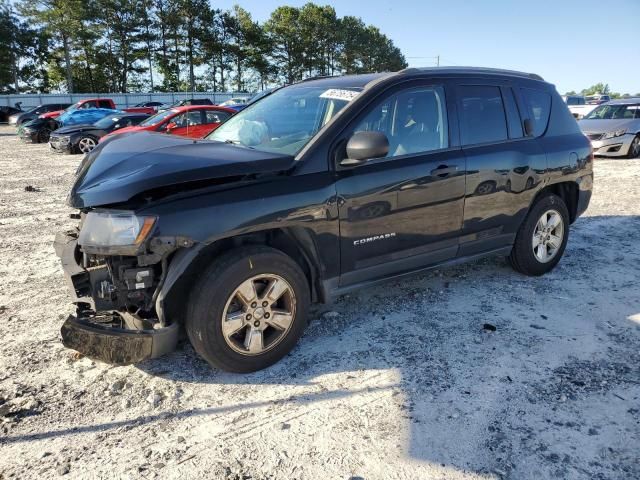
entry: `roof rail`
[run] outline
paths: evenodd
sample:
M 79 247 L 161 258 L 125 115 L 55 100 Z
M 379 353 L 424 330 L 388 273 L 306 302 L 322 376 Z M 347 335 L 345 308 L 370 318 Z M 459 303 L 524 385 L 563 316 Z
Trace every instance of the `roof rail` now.
M 308 77 L 298 81 L 291 83 L 293 84 L 297 84 L 306 82 L 320 79 L 338 77 L 334 75 L 318 75 L 316 76 Z
M 421 68 L 411 67 L 403 69 L 397 72 L 399 74 L 411 74 L 435 72 L 444 73 L 476 73 L 499 74 L 530 78 L 535 80 L 544 81 L 544 80 L 539 74 L 523 72 L 513 70 L 479 67 L 449 66 L 441 66 L 439 67 L 423 67 Z

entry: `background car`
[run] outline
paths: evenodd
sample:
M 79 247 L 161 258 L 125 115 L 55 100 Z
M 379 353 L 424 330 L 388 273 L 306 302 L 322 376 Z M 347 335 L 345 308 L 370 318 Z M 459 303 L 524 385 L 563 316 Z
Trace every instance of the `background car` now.
M 609 95 L 603 94 L 595 94 L 593 95 L 585 96 L 585 100 L 587 104 L 592 105 L 599 105 L 610 101 L 611 99 Z
M 68 111 L 56 118 L 39 117 L 34 120 L 24 123 L 18 130 L 19 137 L 24 141 L 32 143 L 43 143 L 48 142 L 51 132 L 65 126 L 84 124 L 92 124 L 108 115 L 120 114 L 124 113 L 117 110 L 95 108 L 97 109 L 85 109 Z
M 225 107 L 209 105 L 201 106 L 196 105 L 172 108 L 150 117 L 138 125 L 117 130 L 108 135 L 104 136 L 100 141 L 106 140 L 114 135 L 122 133 L 143 131 L 160 132 L 193 138 L 202 138 L 214 130 L 223 122 L 235 113 L 235 110 Z
M 115 104 L 112 99 L 104 98 L 95 98 L 93 99 L 87 99 L 81 100 L 74 104 L 63 110 L 50 111 L 39 116 L 43 118 L 56 118 L 66 112 L 85 109 L 95 109 L 99 108 L 116 110 Z
M 191 98 L 193 99 L 185 99 L 177 101 L 172 104 L 158 107 L 158 112 L 165 111 L 169 109 L 183 106 L 200 105 L 214 105 L 212 101 L 206 98 L 204 99 L 197 99 Z
M 640 157 L 640 97 L 624 99 L 614 100 L 597 107 L 578 122 L 583 132 L 591 141 L 595 155 L 617 157 L 626 156 L 630 158 Z
M 79 125 L 66 126 L 58 129 L 51 133 L 49 140 L 49 144 L 52 150 L 61 153 L 87 153 L 97 146 L 100 138 L 116 130 L 123 128 L 137 125 L 142 121 L 150 117 L 146 114 L 134 113 L 119 113 L 112 115 L 108 115 L 90 125 L 83 124 Z
M 28 121 L 32 120 L 45 113 L 59 111 L 67 108 L 72 104 L 66 103 L 53 103 L 51 104 L 43 104 L 32 108 L 25 111 L 16 113 L 9 118 L 9 124 L 19 126 Z
M 9 122 L 11 117 L 14 115 L 22 113 L 22 110 L 18 108 L 9 106 L 4 106 L 0 107 L 0 123 Z

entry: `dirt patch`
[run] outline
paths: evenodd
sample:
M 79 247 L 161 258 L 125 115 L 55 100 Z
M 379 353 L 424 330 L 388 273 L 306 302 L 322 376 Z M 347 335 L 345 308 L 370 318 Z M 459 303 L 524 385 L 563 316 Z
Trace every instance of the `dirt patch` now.
M 502 259 L 490 259 L 389 283 L 339 298 L 333 305 L 314 308 L 310 328 L 292 354 L 269 370 L 242 376 L 211 370 L 185 343 L 172 355 L 136 366 L 114 367 L 81 358 L 60 346 L 59 327 L 71 308 L 63 276 L 51 245 L 56 232 L 74 224 L 64 202 L 80 157 L 52 155 L 46 145 L 22 145 L 7 127 L 0 127 L 0 468 L 0 478 L 198 478 L 243 479 L 542 479 L 640 479 L 637 445 L 640 440 L 640 286 L 640 160 L 596 160 L 596 190 L 589 212 L 572 227 L 566 256 L 551 274 L 535 279 L 515 274 Z

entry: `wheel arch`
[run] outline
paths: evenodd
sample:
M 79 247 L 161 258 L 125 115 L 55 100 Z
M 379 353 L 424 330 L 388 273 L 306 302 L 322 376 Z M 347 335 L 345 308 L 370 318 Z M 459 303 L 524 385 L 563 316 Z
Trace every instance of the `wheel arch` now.
M 269 229 L 221 238 L 206 244 L 202 244 L 175 253 L 169 265 L 166 280 L 162 287 L 156 303 L 156 309 L 161 320 L 168 319 L 183 322 L 186 310 L 186 301 L 179 301 L 180 298 L 186 299 L 191 289 L 201 273 L 213 262 L 220 253 L 236 248 L 253 245 L 259 245 L 268 246 L 284 253 L 295 261 L 302 270 L 308 282 L 313 302 L 325 302 L 327 298 L 321 283 L 322 274 L 318 259 L 316 244 L 312 232 L 305 228 L 298 227 L 281 228 Z
M 554 183 L 546 186 L 537 193 L 530 205 L 529 209 L 535 205 L 539 199 L 549 193 L 552 193 L 562 198 L 566 205 L 569 212 L 570 223 L 572 223 L 576 220 L 578 208 L 579 186 L 575 181 L 567 181 L 565 182 Z

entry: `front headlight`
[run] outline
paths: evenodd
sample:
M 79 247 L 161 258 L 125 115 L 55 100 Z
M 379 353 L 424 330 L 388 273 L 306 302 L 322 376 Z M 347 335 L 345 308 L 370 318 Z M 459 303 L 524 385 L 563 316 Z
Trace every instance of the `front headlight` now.
M 625 129 L 622 129 L 611 132 L 608 132 L 604 134 L 604 139 L 608 139 L 617 137 L 621 136 L 625 134 L 627 130 Z
M 136 216 L 133 212 L 121 211 L 92 211 L 86 215 L 79 235 L 78 242 L 81 246 L 98 247 L 138 246 L 148 237 L 156 221 L 156 217 L 150 216 Z
M 65 145 L 70 143 L 70 137 L 68 136 L 58 136 L 57 138 L 58 142 L 62 145 Z

